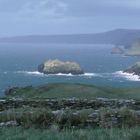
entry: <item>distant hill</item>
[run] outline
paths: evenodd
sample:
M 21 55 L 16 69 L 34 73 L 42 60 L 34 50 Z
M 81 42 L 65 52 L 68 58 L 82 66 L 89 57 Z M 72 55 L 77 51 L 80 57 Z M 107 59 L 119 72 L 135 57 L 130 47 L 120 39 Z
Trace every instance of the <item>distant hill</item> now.
M 71 43 L 82 44 L 110 44 L 119 45 L 123 45 L 126 47 L 130 47 L 133 41 L 140 37 L 140 30 L 124 29 L 116 29 L 118 30 L 114 30 L 106 32 L 93 34 L 81 34 L 63 35 L 36 35 L 24 36 L 20 36 L 4 38 L 0 38 L 0 42 L 13 43 L 66 43 L 73 44 Z

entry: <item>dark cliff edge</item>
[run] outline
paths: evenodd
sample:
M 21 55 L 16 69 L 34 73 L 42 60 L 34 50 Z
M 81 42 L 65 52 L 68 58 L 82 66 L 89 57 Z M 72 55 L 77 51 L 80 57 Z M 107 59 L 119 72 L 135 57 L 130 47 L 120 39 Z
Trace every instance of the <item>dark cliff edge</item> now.
M 133 65 L 127 69 L 123 71 L 125 72 L 136 75 L 140 76 L 140 61 L 138 62 L 137 62 Z

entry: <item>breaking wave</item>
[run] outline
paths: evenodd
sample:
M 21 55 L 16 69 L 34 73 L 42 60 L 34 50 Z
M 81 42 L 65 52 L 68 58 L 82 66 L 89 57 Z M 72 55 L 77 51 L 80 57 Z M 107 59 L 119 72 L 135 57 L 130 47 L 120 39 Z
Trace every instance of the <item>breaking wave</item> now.
M 14 73 L 21 74 L 25 74 L 32 75 L 36 75 L 43 76 L 44 74 L 37 71 L 32 71 L 34 72 L 28 71 L 18 71 Z
M 47 77 L 52 76 L 58 76 L 73 77 L 89 77 L 87 78 L 98 77 L 100 78 L 111 79 L 109 78 L 114 79 L 114 78 L 117 79 L 122 78 L 126 80 L 133 81 L 140 81 L 140 77 L 137 75 L 132 74 L 128 73 L 124 73 L 123 71 L 117 71 L 113 73 L 86 73 L 78 75 L 72 75 L 71 73 L 67 74 L 60 73 L 56 74 L 44 74 L 37 71 L 18 71 L 15 73 L 20 74 L 22 74 L 36 76 L 44 76 L 42 77 L 47 76 Z
M 121 77 L 131 81 L 140 81 L 140 77 L 138 75 L 134 75 L 132 72 L 132 74 L 121 71 L 116 71 L 118 72 L 115 72 L 116 77 Z
M 37 71 L 18 71 L 15 73 L 20 74 L 32 75 L 41 76 L 82 76 L 93 77 L 98 75 L 94 73 L 86 73 L 78 75 L 74 75 L 70 73 L 68 74 L 59 73 L 57 74 L 44 74 Z

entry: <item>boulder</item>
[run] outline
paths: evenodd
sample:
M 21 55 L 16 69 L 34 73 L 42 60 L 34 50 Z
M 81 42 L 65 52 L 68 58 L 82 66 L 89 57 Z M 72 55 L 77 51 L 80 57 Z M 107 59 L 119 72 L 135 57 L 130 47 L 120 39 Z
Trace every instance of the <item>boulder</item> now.
M 84 74 L 84 72 L 78 63 L 74 62 L 68 62 L 70 61 L 64 62 L 57 59 L 55 60 L 49 60 L 38 66 L 38 71 L 45 74 L 56 74 L 60 73 L 65 74 L 71 74 L 75 75 L 80 74 Z

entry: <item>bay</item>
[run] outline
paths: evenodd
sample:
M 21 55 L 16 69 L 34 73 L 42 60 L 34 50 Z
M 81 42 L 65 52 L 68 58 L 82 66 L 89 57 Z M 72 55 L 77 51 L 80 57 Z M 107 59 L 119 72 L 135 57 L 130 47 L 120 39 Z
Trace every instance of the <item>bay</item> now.
M 111 52 L 112 45 L 78 44 L 13 44 L 2 44 L 1 42 L 0 47 L 0 95 L 4 95 L 4 89 L 15 86 L 38 85 L 50 83 L 80 83 L 97 85 L 102 86 L 128 87 L 136 87 L 140 86 L 140 81 L 137 76 L 127 75 L 129 74 L 123 74 L 122 71 L 127 68 L 140 59 L 140 57 L 125 57 L 121 55 L 113 55 L 109 52 Z M 83 69 L 84 69 L 85 73 L 84 75 L 77 76 L 57 74 L 58 75 L 44 75 L 37 72 L 38 65 L 45 61 L 50 59 L 59 59 L 65 61 L 74 61 L 80 64 Z

